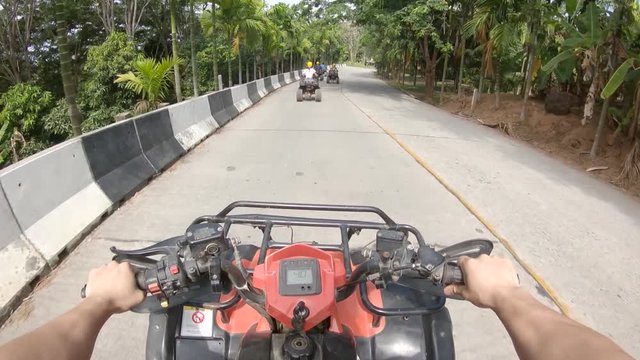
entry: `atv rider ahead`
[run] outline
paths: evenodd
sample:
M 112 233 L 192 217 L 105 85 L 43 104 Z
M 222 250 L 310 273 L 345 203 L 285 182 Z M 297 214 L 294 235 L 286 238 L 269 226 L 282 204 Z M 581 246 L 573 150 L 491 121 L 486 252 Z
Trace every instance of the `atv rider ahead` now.
M 317 72 L 315 68 L 313 67 L 313 63 L 310 61 L 309 60 L 306 64 L 307 67 L 303 70 L 302 75 L 303 79 L 308 78 L 306 79 L 311 79 L 317 77 Z

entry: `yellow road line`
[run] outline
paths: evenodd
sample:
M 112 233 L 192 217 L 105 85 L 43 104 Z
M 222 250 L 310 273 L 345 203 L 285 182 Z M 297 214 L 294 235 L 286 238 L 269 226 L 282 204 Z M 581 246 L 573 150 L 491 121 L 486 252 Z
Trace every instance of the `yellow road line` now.
M 404 143 L 392 132 L 383 126 L 371 116 L 363 110 L 356 104 L 349 97 L 342 93 L 345 98 L 350 102 L 390 137 L 423 168 L 428 172 L 451 194 L 475 217 L 478 219 L 505 248 L 528 274 L 542 287 L 548 296 L 565 316 L 571 317 L 571 309 L 560 298 L 556 291 L 519 255 L 510 241 L 500 234 L 493 224 L 486 219 L 460 192 L 455 189 L 432 167 L 419 155 L 412 149 Z

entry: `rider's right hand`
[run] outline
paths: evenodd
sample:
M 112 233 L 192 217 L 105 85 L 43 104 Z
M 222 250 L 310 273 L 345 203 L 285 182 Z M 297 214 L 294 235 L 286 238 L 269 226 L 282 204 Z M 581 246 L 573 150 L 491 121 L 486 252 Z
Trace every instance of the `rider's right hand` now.
M 110 263 L 94 269 L 89 272 L 86 291 L 86 301 L 92 301 L 101 306 L 106 311 L 112 314 L 124 312 L 139 304 L 144 300 L 145 294 L 137 287 L 135 277 L 135 272 L 129 263 L 119 263 L 112 261 Z
M 458 284 L 450 285 L 445 288 L 445 295 L 452 296 L 458 295 L 469 301 L 478 307 L 495 309 L 503 300 L 508 298 L 511 294 L 519 288 L 519 279 L 511 261 L 503 258 L 482 255 L 477 258 L 460 257 L 458 263 L 464 275 L 465 285 Z

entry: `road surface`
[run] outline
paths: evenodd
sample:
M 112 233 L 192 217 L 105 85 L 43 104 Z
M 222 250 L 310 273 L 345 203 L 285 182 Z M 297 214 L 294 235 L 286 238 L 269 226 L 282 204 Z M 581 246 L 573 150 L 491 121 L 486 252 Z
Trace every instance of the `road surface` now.
M 137 248 L 183 232 L 189 222 L 199 215 L 215 213 L 234 200 L 254 200 L 377 205 L 398 221 L 416 226 L 430 243 L 442 246 L 470 238 L 486 237 L 496 242 L 496 254 L 511 256 L 494 234 L 513 245 L 514 250 L 531 269 L 537 281 L 518 265 L 522 283 L 551 308 L 559 309 L 539 284 L 543 283 L 557 293 L 553 297 L 577 319 L 612 337 L 634 356 L 640 356 L 640 278 L 635 255 L 640 253 L 640 203 L 614 188 L 571 168 L 522 143 L 418 101 L 376 79 L 371 70 L 350 68 L 341 70 L 341 84 L 323 86 L 323 102 L 295 103 L 295 84 L 271 94 L 193 150 L 147 186 L 97 227 L 12 316 L 0 332 L 0 343 L 21 334 L 66 311 L 79 301 L 78 294 L 88 271 L 110 259 L 109 247 Z M 448 304 L 454 324 L 457 359 L 510 359 L 517 358 L 506 332 L 492 313 L 452 299 Z M 143 359 L 147 316 L 129 313 L 113 317 L 101 333 L 92 359 Z M 320 236 L 301 232 L 295 238 Z M 242 241 L 257 242 L 255 235 Z

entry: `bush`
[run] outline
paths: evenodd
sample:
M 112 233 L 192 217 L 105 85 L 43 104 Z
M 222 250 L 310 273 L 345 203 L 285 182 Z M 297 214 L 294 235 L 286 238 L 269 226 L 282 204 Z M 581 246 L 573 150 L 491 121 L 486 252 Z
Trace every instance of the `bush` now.
M 73 133 L 68 111 L 69 109 L 65 99 L 60 99 L 56 104 L 56 106 L 43 118 L 45 131 L 53 136 L 58 138 L 62 141 L 72 136 Z
M 114 82 L 118 74 L 129 72 L 133 69 L 132 64 L 138 57 L 134 44 L 124 33 L 114 32 L 108 36 L 103 44 L 91 47 L 88 51 L 87 60 L 83 68 L 83 80 L 80 87 L 80 104 L 85 114 L 89 114 L 95 111 L 102 111 L 109 107 L 131 108 L 137 100 L 133 94 L 121 90 Z
M 9 162 L 13 157 L 14 151 L 19 159 L 30 155 L 45 148 L 51 143 L 44 125 L 43 119 L 54 105 L 53 95 L 49 92 L 34 84 L 22 83 L 13 86 L 0 97 L 0 166 Z
M 21 83 L 13 86 L 5 93 L 0 98 L 0 124 L 8 123 L 9 129 L 17 128 L 24 136 L 31 135 L 39 135 L 42 130 L 43 123 L 41 119 L 46 115 L 53 106 L 53 97 L 51 93 L 34 84 Z

